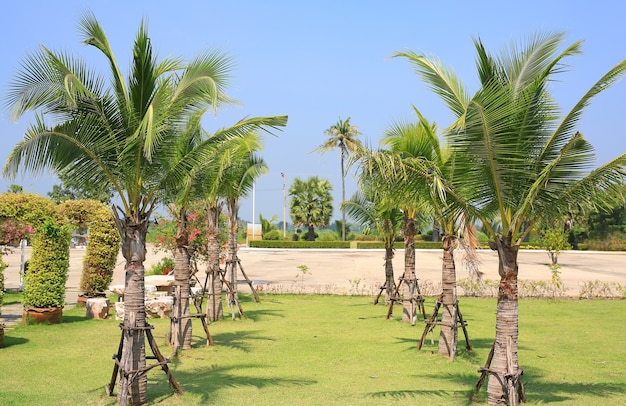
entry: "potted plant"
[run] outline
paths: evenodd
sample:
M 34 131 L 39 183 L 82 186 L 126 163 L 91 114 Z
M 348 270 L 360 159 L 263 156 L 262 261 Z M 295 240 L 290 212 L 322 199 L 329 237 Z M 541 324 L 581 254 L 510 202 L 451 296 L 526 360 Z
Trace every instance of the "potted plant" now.
M 25 276 L 23 302 L 24 308 L 23 319 L 24 323 L 29 319 L 38 322 L 47 321 L 58 324 L 61 320 L 65 296 L 65 285 L 67 280 L 69 265 L 69 250 L 71 235 L 70 226 L 58 223 L 60 221 L 50 217 L 44 220 L 44 224 L 37 228 L 33 238 L 33 247 L 28 270 Z
M 169 275 L 173 269 L 175 264 L 173 259 L 169 257 L 163 257 L 160 261 L 153 265 L 152 266 L 147 274 L 150 275 Z

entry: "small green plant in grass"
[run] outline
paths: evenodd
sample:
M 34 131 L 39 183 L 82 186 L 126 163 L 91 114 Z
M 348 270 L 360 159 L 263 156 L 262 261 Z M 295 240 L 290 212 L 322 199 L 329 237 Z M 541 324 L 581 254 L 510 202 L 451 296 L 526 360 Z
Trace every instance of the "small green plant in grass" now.
M 301 274 L 297 274 L 296 277 L 297 278 L 301 275 L 301 280 L 302 286 L 304 283 L 304 275 L 308 274 L 312 274 L 312 272 L 308 266 L 306 265 L 300 265 L 296 268 L 298 268 L 301 273 Z
M 579 294 L 579 299 L 617 298 L 626 298 L 626 286 L 619 283 L 611 282 L 605 282 L 598 280 L 586 281 L 580 285 Z

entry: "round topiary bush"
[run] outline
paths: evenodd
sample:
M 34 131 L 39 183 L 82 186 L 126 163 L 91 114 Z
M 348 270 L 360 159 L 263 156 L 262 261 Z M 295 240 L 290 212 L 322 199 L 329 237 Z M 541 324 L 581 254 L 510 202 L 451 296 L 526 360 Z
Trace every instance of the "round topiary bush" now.
M 25 309 L 30 307 L 41 308 L 64 307 L 65 285 L 67 280 L 69 265 L 69 249 L 71 234 L 69 226 L 61 224 L 58 220 L 49 217 L 36 229 L 33 239 L 33 247 L 28 269 L 24 282 L 23 304 Z

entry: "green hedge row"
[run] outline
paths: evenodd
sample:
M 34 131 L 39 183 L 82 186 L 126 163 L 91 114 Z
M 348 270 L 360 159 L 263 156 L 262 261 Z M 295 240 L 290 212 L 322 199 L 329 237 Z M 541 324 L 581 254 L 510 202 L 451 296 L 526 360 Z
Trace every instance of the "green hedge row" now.
M 368 249 L 384 249 L 384 243 L 379 241 L 315 241 L 311 242 L 307 241 L 287 241 L 265 240 L 254 240 L 249 242 L 249 247 L 254 248 L 318 248 L 343 249 L 347 248 Z M 415 244 L 416 249 L 442 249 L 442 243 L 438 242 L 416 241 Z M 393 248 L 400 249 L 404 248 L 404 242 L 395 242 Z
M 339 249 L 344 248 L 350 248 L 350 241 L 290 241 L 270 240 L 253 240 L 248 243 L 249 247 L 256 248 L 335 248 Z

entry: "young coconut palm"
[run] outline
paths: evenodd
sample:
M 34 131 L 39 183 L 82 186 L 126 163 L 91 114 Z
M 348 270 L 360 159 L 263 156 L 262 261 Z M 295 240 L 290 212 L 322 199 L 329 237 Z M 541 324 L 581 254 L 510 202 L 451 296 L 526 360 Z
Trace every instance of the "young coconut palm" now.
M 39 173 L 48 168 L 71 177 L 79 184 L 102 183 L 115 190 L 120 203 L 114 210 L 122 240 L 122 253 L 125 258 L 125 315 L 122 327 L 123 347 L 119 363 L 121 369 L 118 396 L 121 403 L 144 404 L 146 400 L 147 380 L 145 373 L 132 376 L 127 373 L 145 368 L 145 330 L 149 328 L 145 316 L 144 262 L 146 253 L 146 237 L 149 217 L 165 191 L 184 183 L 192 170 L 212 158 L 213 146 L 219 139 L 205 140 L 172 166 L 178 139 L 194 115 L 230 101 L 223 92 L 233 63 L 229 57 L 217 51 L 202 53 L 188 63 L 168 57 L 159 62 L 155 57 L 145 24 L 141 23 L 135 40 L 128 78 L 124 77 L 102 28 L 91 13 L 86 13 L 79 22 L 84 43 L 97 48 L 109 63 L 111 84 L 80 60 L 64 53 L 56 53 L 44 47 L 27 57 L 10 88 L 6 103 L 16 119 L 29 111 L 35 112 L 35 120 L 20 143 L 12 151 L 4 167 L 4 175 L 15 176 L 19 170 Z
M 412 300 L 404 300 L 403 321 L 414 324 L 417 316 L 414 300 L 424 300 L 420 297 L 415 297 L 418 292 L 410 292 L 410 288 L 417 291 L 417 282 L 415 258 L 415 247 L 416 223 L 423 225 L 431 215 L 432 211 L 427 198 L 429 191 L 426 182 L 423 178 L 417 177 L 412 179 L 417 188 L 407 187 L 407 180 L 400 176 L 396 176 L 394 166 L 390 167 L 381 167 L 377 169 L 388 172 L 382 181 L 385 188 L 389 190 L 391 185 L 395 184 L 394 192 L 404 214 L 405 264 L 405 271 L 403 277 L 405 282 L 403 296 Z M 430 132 L 425 132 L 421 124 L 412 122 L 394 122 L 386 131 L 381 141 L 381 145 L 389 147 L 391 153 L 401 161 L 405 161 L 415 158 L 431 159 L 434 152 L 438 152 L 439 144 L 436 137 L 430 138 L 437 131 L 433 128 Z M 423 302 L 418 304 L 425 316 Z
M 480 40 L 475 40 L 480 88 L 472 97 L 454 74 L 437 60 L 411 52 L 397 53 L 412 63 L 417 73 L 444 101 L 457 118 L 448 134 L 455 156 L 455 170 L 464 174 L 462 185 L 450 183 L 446 186 L 448 195 L 466 212 L 480 220 L 492 239 L 490 247 L 498 252 L 500 281 L 496 319 L 496 334 L 492 358 L 485 373 L 489 373 L 488 404 L 515 404 L 524 398 L 518 356 L 518 269 L 517 256 L 521 242 L 533 226 L 545 218 L 563 213 L 573 204 L 587 208 L 607 205 L 611 191 L 625 179 L 626 153 L 595 169 L 593 148 L 575 128 L 582 113 L 593 97 L 616 82 L 625 73 L 626 61 L 622 61 L 595 83 L 570 112 L 561 118 L 558 107 L 549 93 L 549 84 L 555 81 L 555 75 L 563 70 L 563 58 L 580 53 L 581 43 L 575 42 L 559 53 L 564 37 L 562 33 L 532 36 L 528 42 L 496 56 L 489 55 Z M 492 227 L 493 218 L 500 218 L 499 228 Z
M 172 204 L 168 205 L 170 211 L 177 223 L 174 276 L 176 281 L 177 293 L 173 314 L 170 332 L 170 340 L 175 349 L 191 349 L 192 326 L 189 307 L 190 287 L 190 258 L 188 250 L 189 242 L 189 231 L 187 227 L 187 208 L 191 199 L 201 198 L 203 194 L 202 189 L 209 185 L 195 185 L 199 181 L 206 181 L 205 173 L 210 172 L 217 175 L 212 179 L 217 180 L 224 171 L 224 168 L 230 166 L 241 148 L 249 146 L 252 130 L 263 129 L 267 130 L 286 125 L 287 116 L 249 118 L 241 120 L 232 127 L 221 129 L 212 136 L 201 130 L 199 118 L 203 115 L 196 115 L 196 119 L 191 122 L 188 131 L 179 136 L 178 153 L 171 163 L 175 165 L 188 155 L 204 141 L 211 140 L 218 140 L 213 146 L 212 158 L 190 174 L 184 183 L 176 185 L 173 191 Z
M 386 302 L 392 305 L 396 287 L 394 278 L 393 259 L 395 254 L 394 245 L 395 239 L 402 227 L 404 216 L 402 210 L 398 207 L 393 195 L 390 194 L 386 188 L 372 180 L 375 178 L 364 173 L 359 178 L 360 190 L 354 193 L 350 200 L 341 203 L 341 207 L 345 209 L 347 214 L 367 230 L 376 229 L 379 236 L 384 241 L 385 254 L 384 261 Z
M 228 302 L 231 307 L 231 316 L 235 318 L 235 305 L 239 306 L 239 300 L 237 290 L 238 270 L 240 266 L 238 255 L 238 241 L 237 237 L 239 229 L 238 224 L 239 199 L 246 196 L 252 189 L 255 181 L 261 176 L 267 173 L 268 169 L 263 159 L 255 153 L 262 149 L 261 137 L 255 132 L 250 132 L 237 147 L 233 154 L 231 163 L 224 168 L 223 179 L 218 192 L 225 200 L 228 213 L 228 224 L 229 228 L 228 243 L 228 251 L 226 261 L 230 283 L 230 289 L 228 297 Z

